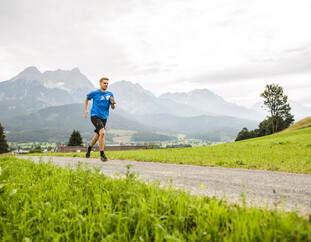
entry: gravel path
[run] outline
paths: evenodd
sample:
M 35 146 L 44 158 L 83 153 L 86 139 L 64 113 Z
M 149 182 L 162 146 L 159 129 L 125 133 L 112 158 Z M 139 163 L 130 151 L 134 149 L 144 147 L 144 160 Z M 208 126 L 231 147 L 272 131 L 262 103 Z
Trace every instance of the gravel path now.
M 286 210 L 294 210 L 301 214 L 311 214 L 311 174 L 302 174 L 256 170 L 230 168 L 212 167 L 160 163 L 113 160 L 106 162 L 102 162 L 98 159 L 91 159 L 72 157 L 41 157 L 45 161 L 52 160 L 53 163 L 62 166 L 70 165 L 75 166 L 80 162 L 87 162 L 89 167 L 101 167 L 101 173 L 114 177 L 117 173 L 121 175 L 126 172 L 126 165 L 132 165 L 131 171 L 137 173 L 142 178 L 152 180 L 159 180 L 163 185 L 171 183 L 176 187 L 181 187 L 195 195 L 201 195 L 216 196 L 220 198 L 224 197 L 230 202 L 242 203 L 241 194 L 245 195 L 247 203 L 259 206 L 267 206 L 272 207 L 277 206 Z M 40 157 L 28 157 L 35 161 L 39 161 Z

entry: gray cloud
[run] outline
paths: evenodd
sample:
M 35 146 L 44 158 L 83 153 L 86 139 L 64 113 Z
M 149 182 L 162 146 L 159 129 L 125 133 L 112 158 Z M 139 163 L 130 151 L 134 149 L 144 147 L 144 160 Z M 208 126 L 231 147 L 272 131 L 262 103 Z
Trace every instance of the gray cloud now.
M 246 84 L 246 80 L 274 77 L 279 75 L 311 73 L 311 44 L 296 44 L 309 42 L 310 36 L 307 24 L 310 17 L 307 1 L 282 4 L 282 8 L 275 2 L 264 1 L 226 0 L 219 1 L 187 0 L 93 0 L 56 0 L 52 1 L 40 0 L 0 0 L 0 62 L 1 68 L 0 81 L 7 80 L 28 66 L 36 66 L 41 70 L 70 69 L 77 67 L 92 81 L 97 82 L 99 77 L 104 73 L 114 80 L 125 79 L 144 83 L 147 89 L 149 84 L 159 88 L 159 82 L 172 88 L 177 85 L 181 89 L 184 81 L 190 82 L 190 86 L 203 87 L 207 83 L 231 84 L 238 79 Z M 286 11 L 290 11 L 291 17 L 287 16 Z M 242 65 L 232 65 L 235 63 L 245 63 Z
M 239 80 L 262 78 L 268 78 L 274 76 L 285 75 L 292 74 L 311 73 L 311 44 L 291 49 L 287 49 L 282 52 L 277 58 L 273 58 L 262 60 L 253 60 L 249 65 L 213 71 L 205 72 L 199 75 L 192 77 L 190 81 L 199 83 L 208 82 L 212 82 L 216 81 L 219 83 L 223 82 L 224 83 Z M 189 81 L 189 78 L 186 80 Z

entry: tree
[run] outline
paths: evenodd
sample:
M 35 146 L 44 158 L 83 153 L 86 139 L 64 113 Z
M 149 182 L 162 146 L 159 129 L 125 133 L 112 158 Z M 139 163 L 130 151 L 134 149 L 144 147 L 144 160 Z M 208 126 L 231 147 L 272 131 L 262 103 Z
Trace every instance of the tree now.
M 81 135 L 79 131 L 74 130 L 73 133 L 72 133 L 68 143 L 68 146 L 83 146 L 83 141 Z
M 254 130 L 250 130 L 250 131 L 246 128 L 244 128 L 239 132 L 237 137 L 235 141 L 243 140 L 252 138 L 264 136 L 268 135 L 273 134 L 272 129 L 272 119 L 273 118 L 269 117 L 260 123 L 259 122 L 258 128 Z M 281 131 L 289 127 L 290 123 L 289 121 L 280 117 L 279 119 L 279 123 L 278 127 L 276 131 L 277 132 Z
M 37 145 L 37 146 L 29 151 L 29 153 L 42 153 L 42 149 L 40 145 Z
M 255 129 L 255 130 L 258 135 L 258 137 L 259 137 L 272 134 L 272 129 L 271 118 L 270 118 L 263 120 L 260 124 L 259 122 L 258 129 Z
M 0 154 L 9 152 L 9 148 L 8 144 L 6 140 L 6 136 L 4 130 L 4 126 L 3 128 L 0 122 Z
M 249 131 L 245 126 L 239 133 L 236 139 L 234 140 L 237 141 L 243 140 L 247 139 L 254 138 L 258 136 L 256 132 L 256 131 L 253 130 Z
M 264 104 L 268 109 L 271 115 L 271 121 L 272 133 L 279 132 L 282 121 L 286 121 L 284 122 L 288 125 L 287 128 L 294 120 L 294 116 L 290 114 L 291 107 L 290 106 L 287 102 L 288 98 L 284 93 L 283 88 L 277 84 L 268 84 L 265 89 L 263 93 L 262 92 L 260 96 L 264 98 Z
M 149 144 L 148 142 L 146 149 L 161 149 L 161 146 L 158 144 L 151 142 Z

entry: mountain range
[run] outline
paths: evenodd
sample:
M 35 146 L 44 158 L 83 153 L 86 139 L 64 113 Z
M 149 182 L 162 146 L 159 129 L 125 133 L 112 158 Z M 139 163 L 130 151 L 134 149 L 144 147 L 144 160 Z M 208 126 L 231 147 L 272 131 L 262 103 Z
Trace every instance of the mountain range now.
M 76 68 L 70 71 L 59 70 L 53 71 L 47 71 L 42 73 L 35 67 L 29 67 L 8 81 L 0 82 L 0 119 L 31 113 L 43 108 L 51 106 L 55 106 L 67 104 L 77 103 L 84 99 L 86 93 L 87 93 L 94 89 L 93 84 Z
M 123 80 L 114 83 L 109 86 L 108 90 L 114 93 L 117 104 L 116 110 L 111 112 L 109 123 L 111 129 L 142 131 L 147 132 L 159 132 L 171 135 L 184 134 L 189 137 L 213 140 L 234 139 L 239 131 L 244 127 L 251 129 L 255 128 L 266 115 L 258 105 L 250 109 L 230 103 L 207 89 L 198 89 L 185 93 L 166 93 L 158 97 L 138 84 Z M 53 129 L 57 133 L 67 134 L 75 128 L 83 132 L 89 137 L 92 126 L 88 120 L 84 120 L 84 100 L 87 93 L 97 88 L 76 68 L 69 71 L 61 70 L 40 72 L 36 67 L 29 67 L 8 81 L 0 82 L 0 120 L 9 132 L 8 137 L 11 141 L 18 138 L 18 132 L 30 135 L 37 130 L 48 130 L 53 137 Z

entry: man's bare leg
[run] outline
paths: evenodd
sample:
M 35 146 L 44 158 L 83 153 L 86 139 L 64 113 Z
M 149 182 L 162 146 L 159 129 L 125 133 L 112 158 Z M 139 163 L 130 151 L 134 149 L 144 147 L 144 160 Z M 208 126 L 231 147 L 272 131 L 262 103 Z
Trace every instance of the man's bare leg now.
M 90 147 L 93 147 L 95 145 L 99 138 L 99 135 L 96 133 L 95 133 L 90 145 Z
M 95 133 L 90 145 L 88 148 L 86 155 L 86 158 L 89 158 L 90 156 L 91 150 L 94 145 L 95 145 L 99 138 L 99 135 L 96 133 Z
M 105 130 L 103 127 L 99 132 L 99 144 L 101 159 L 103 161 L 107 161 L 107 158 L 104 153 L 105 137 Z

